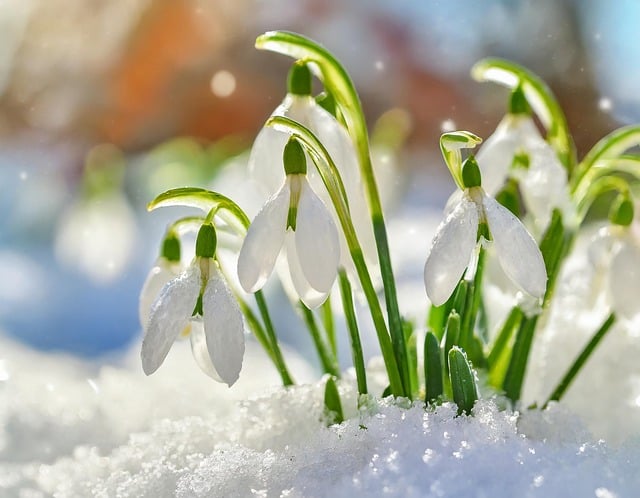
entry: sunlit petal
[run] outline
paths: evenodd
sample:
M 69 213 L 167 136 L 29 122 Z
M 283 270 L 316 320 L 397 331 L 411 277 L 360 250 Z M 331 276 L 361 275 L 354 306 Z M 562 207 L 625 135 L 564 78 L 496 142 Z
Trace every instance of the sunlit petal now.
M 177 265 L 171 265 L 165 258 L 159 258 L 155 265 L 150 271 L 143 285 L 139 299 L 139 315 L 140 323 L 145 331 L 149 320 L 150 311 L 153 304 L 164 286 L 177 275 L 175 268 Z
M 207 347 L 212 364 L 221 379 L 230 386 L 238 379 L 242 364 L 245 347 L 244 330 L 242 315 L 237 302 L 228 287 L 221 273 L 215 267 L 215 263 L 211 261 L 210 277 L 203 296 L 203 321 Z
M 424 269 L 424 277 L 427 294 L 432 303 L 437 306 L 443 304 L 450 297 L 468 265 L 477 238 L 478 222 L 477 205 L 465 194 L 457 206 L 438 227 Z
M 285 176 L 283 161 L 283 150 L 290 136 L 270 127 L 263 127 L 258 134 L 251 149 L 248 165 L 249 173 L 251 177 L 259 186 L 264 193 L 270 194 L 276 191 L 284 180 Z
M 192 264 L 181 274 L 172 280 L 163 287 L 158 298 L 153 305 L 150 314 L 147 331 L 142 342 L 141 357 L 144 372 L 148 375 L 156 371 L 166 357 L 174 341 L 186 326 L 191 318 L 198 296 L 200 288 L 200 271 L 197 265 Z
M 295 235 L 290 230 L 287 234 L 285 242 L 288 266 L 292 282 L 298 296 L 308 308 L 313 309 L 318 307 L 325 302 L 330 292 L 330 289 L 325 292 L 318 291 L 312 287 L 306 279 L 301 267 L 296 248 Z
M 223 382 L 223 380 L 215 369 L 212 363 L 207 346 L 206 338 L 204 330 L 204 325 L 201 319 L 193 319 L 190 324 L 190 331 L 189 335 L 191 345 L 192 353 L 197 364 L 204 373 L 218 382 Z
M 567 185 L 567 176 L 566 171 L 559 161 L 555 153 L 547 143 L 543 142 L 529 149 L 529 168 L 521 172 L 520 178 L 521 190 L 527 210 L 534 218 L 538 227 L 542 230 L 547 226 L 554 208 L 562 209 L 570 203 Z
M 303 274 L 309 285 L 321 293 L 329 292 L 337 275 L 337 270 L 340 257 L 340 251 L 338 233 L 336 226 L 326 207 L 314 192 L 305 179 L 302 183 L 300 199 L 298 209 L 297 227 L 295 231 L 295 237 L 297 253 Z
M 286 227 L 286 223 L 290 197 L 289 181 L 285 181 L 281 188 L 273 197 L 268 200 L 251 224 L 239 254 L 238 263 L 238 275 L 241 285 L 246 292 L 255 292 L 262 287 L 271 273 L 278 255 L 283 244 Z
M 518 218 L 492 198 L 485 195 L 482 200 L 490 232 L 493 239 L 497 256 L 501 266 L 509 278 L 526 292 L 535 297 L 542 297 L 546 289 L 547 274 L 541 253 L 535 241 Z
M 499 125 L 493 134 L 487 139 L 478 152 L 476 158 L 482 174 L 482 186 L 485 191 L 492 195 L 497 193 L 503 185 L 507 177 L 515 154 L 520 144 L 518 135 L 513 127 L 513 116 L 506 116 Z
M 609 289 L 611 297 L 611 304 L 614 311 L 624 317 L 630 319 L 640 312 L 640 249 L 636 244 L 625 242 L 620 244 L 620 248 L 612 258 L 609 279 Z

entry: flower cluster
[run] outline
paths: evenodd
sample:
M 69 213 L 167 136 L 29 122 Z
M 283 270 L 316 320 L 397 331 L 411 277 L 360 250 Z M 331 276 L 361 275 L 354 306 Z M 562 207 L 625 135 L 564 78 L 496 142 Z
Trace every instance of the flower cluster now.
M 411 399 L 422 395 L 428 404 L 452 399 L 462 412 L 470 412 L 479 394 L 475 370 L 485 370 L 488 387 L 517 403 L 520 399 L 532 341 L 551 302 L 561 267 L 596 201 L 611 203 L 608 225 L 599 231 L 592 246 L 591 260 L 605 286 L 611 313 L 549 399 L 559 399 L 617 316 L 632 320 L 640 311 L 635 298 L 639 286 L 640 246 L 631 185 L 640 175 L 640 158 L 623 154 L 640 142 L 640 127 L 622 128 L 604 139 L 579 163 L 563 114 L 546 85 L 524 68 L 495 58 L 479 62 L 471 72 L 477 80 L 502 83 L 511 89 L 508 113 L 475 156 L 469 152 L 483 140 L 466 131 L 445 133 L 440 139 L 441 152 L 457 186 L 434 237 L 424 266 L 425 304 L 430 309 L 422 363 L 424 375 L 418 375 L 418 331 L 400 315 L 383 214 L 369 148 L 369 138 L 358 95 L 346 72 L 330 53 L 307 38 L 292 33 L 270 32 L 258 38 L 257 46 L 295 57 L 285 98 L 256 138 L 249 160 L 250 173 L 269 197 L 252 222 L 238 205 L 219 193 L 193 188 L 170 189 L 151 202 L 150 209 L 179 205 L 199 208 L 204 214 L 176 221 L 166 233 L 160 257 L 144 285 L 140 301 L 140 316 L 144 331 L 141 354 L 143 369 L 149 375 L 159 368 L 176 338 L 189 336 L 195 360 L 206 374 L 230 386 L 238 379 L 243 359 L 245 326 L 250 329 L 274 363 L 286 386 L 292 383 L 262 289 L 280 260 L 295 291 L 294 305 L 309 330 L 328 378 L 324 401 L 334 420 L 341 420 L 342 410 L 333 378 L 339 376 L 335 320 L 329 295 L 339 291 L 362 403 L 366 403 L 367 383 L 353 294 L 355 286 L 363 293 L 378 339 L 389 382 L 386 393 Z M 486 318 L 491 313 L 484 293 L 499 281 L 491 267 L 498 268 L 526 299 L 514 299 L 512 309 L 492 321 L 501 325 L 489 331 Z M 241 249 L 235 253 L 238 284 L 221 262 L 216 233 L 228 231 Z M 182 265 L 180 236 L 197 230 L 195 255 L 190 265 Z M 312 96 L 311 67 L 325 88 L 318 97 Z M 534 119 L 534 112 L 545 130 L 542 134 Z M 245 300 L 253 294 L 256 309 Z M 378 296 L 384 294 L 384 309 Z

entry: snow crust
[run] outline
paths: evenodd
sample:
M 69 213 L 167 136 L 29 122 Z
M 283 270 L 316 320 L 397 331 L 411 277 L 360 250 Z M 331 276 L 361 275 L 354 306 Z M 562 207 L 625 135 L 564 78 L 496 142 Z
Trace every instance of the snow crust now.
M 163 366 L 153 377 L 145 377 L 136 362 L 137 350 L 118 365 L 103 365 L 100 370 L 76 360 L 37 353 L 2 340 L 0 399 L 0 495 L 11 497 L 200 497 L 257 496 L 261 497 L 446 496 L 567 496 L 634 496 L 640 486 L 640 445 L 636 443 L 614 448 L 592 438 L 577 417 L 556 404 L 544 412 L 533 411 L 520 414 L 500 409 L 500 400 L 479 401 L 472 417 L 456 417 L 455 407 L 447 403 L 436 410 L 426 410 L 421 402 L 395 404 L 389 399 L 370 401 L 359 412 L 356 408 L 355 380 L 349 370 L 339 384 L 348 421 L 327 428 L 322 412 L 323 380 L 287 389 L 274 387 L 278 380 L 265 359 L 250 342 L 246 367 L 233 390 L 211 382 L 194 365 L 187 347 L 174 349 Z M 385 382 L 379 359 L 368 365 L 371 391 L 379 396 Z M 304 362 L 289 355 L 295 374 L 301 381 L 312 374 Z

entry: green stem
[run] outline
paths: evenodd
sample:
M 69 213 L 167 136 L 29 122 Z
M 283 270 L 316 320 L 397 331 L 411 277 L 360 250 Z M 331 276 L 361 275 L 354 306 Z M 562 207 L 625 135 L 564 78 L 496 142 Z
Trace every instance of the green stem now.
M 515 339 L 512 355 L 503 384 L 503 388 L 507 397 L 514 403 L 520 399 L 523 382 L 529 357 L 529 354 L 535 331 L 535 329 L 539 315 L 529 318 L 524 318 L 521 323 Z
M 340 371 L 336 359 L 331 353 L 330 349 L 324 341 L 321 334 L 312 311 L 301 301 L 299 303 L 299 309 L 301 310 L 304 321 L 309 331 L 317 351 L 321 364 L 324 373 L 327 373 L 338 378 L 340 377 Z
M 330 346 L 333 354 L 337 359 L 338 352 L 337 349 L 337 341 L 334 320 L 331 303 L 331 298 L 329 297 L 323 304 L 321 308 L 321 317 L 322 321 L 327 337 Z
M 304 126 L 288 118 L 277 116 L 269 119 L 266 125 L 281 129 L 295 136 L 304 144 L 306 149 L 313 161 L 327 189 L 344 233 L 347 243 L 359 280 L 367 301 L 389 378 L 392 394 L 396 396 L 406 396 L 400 372 L 389 333 L 386 327 L 385 321 L 376 291 L 373 285 L 354 226 L 351 219 L 346 201 L 343 196 L 342 182 L 340 175 L 334 163 L 325 148 L 315 136 Z
M 615 322 L 615 316 L 612 312 L 600 328 L 595 334 L 576 359 L 543 406 L 544 410 L 551 401 L 559 401 L 562 397 L 593 352 L 598 345 L 605 336 Z
M 640 124 L 619 128 L 601 139 L 587 154 L 576 170 L 575 174 L 572 179 L 571 186 L 572 194 L 590 183 L 589 172 L 602 160 L 615 158 L 619 156 L 629 149 L 640 144 Z
M 284 385 L 293 385 L 294 383 L 288 371 L 287 367 L 280 349 L 277 337 L 262 291 L 257 291 L 254 295 L 257 304 L 269 338 L 273 352 L 274 360 L 275 364 L 282 376 Z
M 256 41 L 256 48 L 269 50 L 313 63 L 319 70 L 319 76 L 325 87 L 334 97 L 339 106 L 349 133 L 356 147 L 361 172 L 367 196 L 378 254 L 393 350 L 402 386 L 398 394 L 394 388 L 393 393 L 411 397 L 406 346 L 399 309 L 383 213 L 370 155 L 367 127 L 359 97 L 354 85 L 347 72 L 332 54 L 313 41 L 298 34 L 281 31 L 272 31 L 259 36 Z
M 352 290 L 346 273 L 343 268 L 339 270 L 339 282 L 341 295 L 347 327 L 349 332 L 353 361 L 355 369 L 359 394 L 368 394 L 365 366 L 362 347 L 352 296 Z

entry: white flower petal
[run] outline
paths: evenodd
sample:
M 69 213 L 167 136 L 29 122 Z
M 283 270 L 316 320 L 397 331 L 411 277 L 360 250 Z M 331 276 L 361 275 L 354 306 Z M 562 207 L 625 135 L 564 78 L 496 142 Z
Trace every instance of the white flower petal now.
M 249 173 L 251 177 L 259 186 L 264 193 L 274 193 L 284 181 L 285 175 L 283 161 L 283 156 L 284 148 L 289 138 L 287 134 L 276 130 L 271 127 L 263 127 L 258 134 L 252 147 L 249 159 L 248 166 Z
M 438 227 L 424 269 L 424 277 L 427 294 L 432 303 L 436 306 L 444 304 L 451 295 L 469 263 L 477 239 L 478 219 L 477 205 L 465 194 L 457 206 Z
M 520 172 L 520 178 L 521 190 L 527 210 L 533 217 L 539 230 L 544 230 L 549 222 L 554 208 L 564 209 L 570 202 L 567 186 L 567 176 L 566 171 L 559 161 L 556 154 L 545 141 L 528 149 L 530 162 L 528 169 Z
M 211 260 L 210 275 L 203 297 L 203 318 L 206 343 L 212 365 L 221 379 L 230 386 L 238 379 L 242 364 L 245 347 L 244 330 L 242 315 L 237 302 L 228 287 L 221 273 L 215 267 L 215 263 Z
M 289 230 L 286 237 L 285 244 L 287 257 L 287 261 L 292 282 L 297 294 L 302 302 L 310 309 L 315 309 L 325 302 L 330 292 L 330 289 L 325 292 L 318 291 L 312 287 L 306 279 L 300 264 L 297 252 L 296 245 L 295 236 L 293 232 Z
M 141 351 L 141 359 L 144 372 L 148 375 L 156 371 L 166 357 L 173 343 L 177 337 L 188 324 L 197 301 L 200 288 L 200 270 L 196 264 L 192 264 L 185 271 L 165 285 L 151 309 L 147 331 L 143 339 Z
M 271 273 L 278 255 L 283 244 L 290 198 L 290 189 L 289 182 L 285 181 L 278 192 L 268 200 L 251 224 L 244 241 L 238 259 L 238 275 L 241 285 L 246 292 L 255 292 L 262 287 Z
M 165 258 L 159 258 L 155 265 L 150 271 L 143 285 L 139 299 L 139 319 L 144 331 L 146 332 L 148 322 L 151 308 L 163 287 L 171 280 L 176 277 L 177 273 L 174 268 L 178 265 L 171 265 Z
M 507 115 L 498 126 L 496 130 L 485 142 L 477 153 L 476 158 L 481 171 L 482 179 L 482 186 L 485 191 L 492 195 L 496 194 L 503 186 L 508 175 L 515 154 L 520 144 L 519 137 L 514 127 L 513 116 Z
M 640 248 L 631 241 L 625 240 L 616 254 L 612 258 L 609 276 L 609 289 L 611 297 L 611 302 L 613 310 L 625 318 L 630 319 L 640 312 Z
M 212 363 L 207 346 L 206 338 L 204 330 L 204 326 L 202 320 L 198 318 L 191 321 L 190 326 L 190 331 L 189 335 L 191 345 L 192 353 L 197 364 L 205 374 L 218 382 L 223 382 L 223 380 L 215 369 Z
M 527 293 L 538 298 L 542 297 L 546 289 L 547 274 L 541 253 L 535 241 L 518 218 L 491 197 L 483 195 L 483 204 L 490 232 L 493 239 L 499 263 L 509 278 Z
M 321 293 L 329 292 L 337 275 L 337 271 L 340 258 L 340 248 L 337 228 L 326 207 L 314 192 L 305 178 L 301 184 L 301 189 L 295 234 L 297 254 L 304 275 L 309 285 Z

